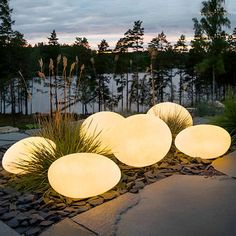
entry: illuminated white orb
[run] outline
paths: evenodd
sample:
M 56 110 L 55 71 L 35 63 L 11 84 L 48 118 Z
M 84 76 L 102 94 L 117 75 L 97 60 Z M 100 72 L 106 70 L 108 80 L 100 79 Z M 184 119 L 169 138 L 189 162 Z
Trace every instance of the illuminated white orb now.
M 182 120 L 182 122 L 184 122 L 186 127 L 192 126 L 193 124 L 192 116 L 191 115 L 186 108 L 178 104 L 169 102 L 164 102 L 155 105 L 151 108 L 148 110 L 147 114 L 150 115 L 154 115 L 158 117 L 168 123 L 168 120 L 171 119 Z
M 115 130 L 114 135 L 115 144 L 113 150 L 114 155 L 122 162 L 128 165 L 135 167 L 143 167 L 151 165 L 161 160 L 168 152 L 171 146 L 172 136 L 169 128 L 164 121 L 154 116 L 144 114 L 140 114 L 131 116 L 119 123 Z
M 200 157 L 204 159 L 209 159 L 218 157 L 226 153 L 229 148 L 231 144 L 231 138 L 228 132 L 224 129 L 218 126 L 201 124 L 203 125 L 198 125 L 186 128 L 178 134 L 175 140 L 175 146 L 182 152 L 192 157 Z
M 55 191 L 64 196 L 74 198 L 86 198 L 98 195 L 103 193 L 114 187 L 119 181 L 121 177 L 121 172 L 119 168 L 113 161 L 106 157 L 101 155 L 90 153 L 76 153 L 74 154 L 66 155 L 53 162 L 48 171 L 48 179 L 50 184 Z
M 56 146 L 54 142 L 48 139 L 41 137 L 28 137 L 17 142 L 10 147 L 5 153 L 2 160 L 2 165 L 5 170 L 11 173 L 18 174 L 23 174 L 24 172 L 16 165 L 24 161 L 26 161 L 30 160 L 33 155 L 34 151 L 42 149 L 46 149 L 53 152 L 53 150 Z
M 98 112 L 90 116 L 82 123 L 81 130 L 81 135 L 83 135 L 87 138 L 92 138 L 96 137 L 96 139 L 94 139 L 100 143 L 100 149 L 106 149 L 106 150 L 111 152 L 112 146 L 113 145 L 112 138 L 113 132 L 113 128 L 116 127 L 119 122 L 125 118 L 117 113 L 113 112 L 105 111 L 101 111 L 103 112 Z

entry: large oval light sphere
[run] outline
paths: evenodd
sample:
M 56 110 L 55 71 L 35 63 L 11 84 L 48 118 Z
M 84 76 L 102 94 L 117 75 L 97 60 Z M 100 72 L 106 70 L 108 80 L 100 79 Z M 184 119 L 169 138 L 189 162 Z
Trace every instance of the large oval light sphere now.
M 172 132 L 177 134 L 178 133 L 184 129 L 188 127 L 193 125 L 193 122 L 191 114 L 189 113 L 187 109 L 180 105 L 175 103 L 168 102 L 164 102 L 155 105 L 148 110 L 147 114 L 150 115 L 154 115 L 158 117 L 167 123 Z M 178 125 L 175 125 L 177 121 Z
M 114 139 L 116 144 L 113 149 L 114 155 L 122 162 L 128 165 L 135 167 L 143 167 L 151 165 L 161 160 L 168 152 L 171 146 L 172 138 L 170 130 L 164 121 L 154 116 L 150 116 L 145 114 L 131 116 L 119 123 L 115 130 L 114 135 Z
M 5 170 L 11 173 L 18 174 L 23 174 L 24 172 L 16 165 L 24 161 L 26 161 L 30 160 L 36 150 L 46 149 L 52 152 L 55 148 L 56 146 L 54 142 L 48 139 L 41 137 L 28 137 L 17 142 L 10 147 L 5 153 L 2 160 L 2 165 Z
M 92 153 L 76 153 L 74 154 L 66 155 L 53 162 L 48 171 L 48 179 L 50 184 L 55 191 L 67 197 L 76 198 L 86 198 L 98 195 L 103 193 L 114 187 L 119 181 L 121 177 L 121 172 L 119 168 L 113 161 L 108 158 L 104 156 Z
M 231 138 L 228 132 L 224 129 L 218 126 L 212 125 L 208 125 L 202 124 L 204 125 L 198 125 L 189 127 L 182 131 L 178 134 L 175 140 L 175 146 L 182 152 L 192 157 L 200 157 L 204 159 L 210 159 L 218 157 L 226 153 L 229 148 L 231 144 Z
M 111 138 L 113 134 L 113 128 L 117 126 L 117 125 L 120 121 L 125 119 L 125 118 L 117 113 L 113 112 L 105 111 L 101 111 L 103 112 L 98 112 L 90 116 L 82 123 L 81 130 L 81 135 L 83 135 L 87 138 L 91 138 L 96 137 L 96 142 L 97 140 L 100 144 L 100 149 L 106 149 L 111 152 L 112 147 L 113 143 Z

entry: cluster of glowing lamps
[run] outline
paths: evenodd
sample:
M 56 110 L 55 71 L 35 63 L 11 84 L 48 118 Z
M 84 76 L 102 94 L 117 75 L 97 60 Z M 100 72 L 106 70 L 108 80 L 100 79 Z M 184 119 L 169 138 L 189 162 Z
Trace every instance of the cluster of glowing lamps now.
M 164 121 L 169 116 L 173 116 L 177 113 L 187 118 L 188 127 L 180 132 L 175 139 L 175 146 L 182 152 L 192 157 L 200 157 L 204 159 L 216 158 L 224 154 L 229 149 L 231 142 L 231 138 L 227 131 L 217 126 L 211 125 L 197 125 L 193 126 L 192 118 L 187 109 L 177 104 L 168 102 L 155 105 L 145 114 L 134 115 L 126 118 L 116 113 L 106 111 L 93 114 L 84 121 L 81 127 L 81 134 L 88 138 L 95 137 L 100 144 L 100 149 L 106 149 L 109 153 L 113 153 L 116 158 L 121 162 L 127 165 L 135 167 L 145 167 L 156 163 L 163 159 L 170 149 L 172 142 L 172 135 L 170 129 Z M 121 176 L 121 172 L 117 164 L 110 159 L 104 156 L 92 153 L 75 153 L 58 158 L 49 168 L 48 173 L 48 180 L 53 189 L 62 195 L 74 198 L 85 198 L 99 195 L 113 188 L 120 180 Z M 9 148 L 4 155 L 2 162 L 3 168 L 9 172 L 16 174 L 24 174 L 17 164 L 31 159 L 36 147 L 40 149 L 47 149 L 51 151 L 55 150 L 55 143 L 42 137 L 31 137 L 22 140 L 16 143 Z

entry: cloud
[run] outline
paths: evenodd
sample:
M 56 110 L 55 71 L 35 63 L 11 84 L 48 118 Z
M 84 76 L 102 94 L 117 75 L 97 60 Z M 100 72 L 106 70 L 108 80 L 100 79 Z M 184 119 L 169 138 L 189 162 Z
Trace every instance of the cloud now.
M 193 29 L 192 17 L 200 17 L 201 0 L 193 0 L 189 1 L 183 0 L 138 0 L 82 0 L 78 1 L 56 0 L 39 0 L 35 1 L 29 0 L 10 0 L 10 6 L 14 9 L 12 17 L 16 22 L 14 29 L 18 30 L 23 33 L 29 42 L 46 41 L 53 29 L 55 29 L 61 43 L 73 43 L 75 36 L 84 36 L 91 40 L 91 44 L 95 45 L 106 36 L 109 43 L 109 39 L 115 42 L 132 26 L 135 20 L 142 20 L 145 30 L 145 34 L 150 35 L 147 38 L 151 35 L 155 36 L 163 30 L 170 38 L 178 38 L 181 34 L 192 35 Z M 229 16 L 233 27 L 236 27 L 236 4 L 235 0 L 228 0 L 225 5 L 230 14 Z

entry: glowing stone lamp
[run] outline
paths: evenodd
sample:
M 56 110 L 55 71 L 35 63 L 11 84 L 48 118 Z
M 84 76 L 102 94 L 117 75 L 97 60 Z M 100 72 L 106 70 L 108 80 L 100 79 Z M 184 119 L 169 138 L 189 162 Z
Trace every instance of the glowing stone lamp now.
M 168 152 L 171 146 L 172 136 L 169 128 L 164 121 L 154 116 L 143 114 L 139 114 L 128 117 L 118 124 L 113 134 L 115 138 L 114 139 L 116 144 L 113 149 L 113 152 L 117 159 L 126 164 L 135 167 L 143 167 L 151 165 L 161 160 Z
M 121 177 L 121 173 L 119 168 L 113 161 L 108 158 L 104 156 L 92 153 L 76 153 L 74 154 L 66 155 L 53 162 L 48 171 L 48 178 L 49 182 L 53 189 L 62 195 L 73 198 L 86 198 L 98 195 L 103 193 L 114 187 L 119 181 Z
M 152 108 L 150 108 L 147 113 L 149 115 L 154 115 L 158 117 L 168 123 L 168 120 L 171 119 L 178 119 L 185 123 L 185 126 L 188 127 L 193 125 L 193 122 L 191 114 L 189 113 L 187 109 L 180 105 L 175 103 L 168 102 L 165 102 L 154 105 Z
M 95 141 L 98 141 L 100 144 L 100 149 L 105 149 L 111 152 L 111 151 L 113 144 L 112 139 L 113 133 L 113 129 L 121 120 L 125 119 L 125 118 L 117 113 L 113 112 L 105 111 L 101 111 L 103 112 L 98 112 L 90 116 L 82 123 L 81 130 L 81 135 L 83 135 L 87 138 L 91 138 L 96 137 Z
M 10 147 L 5 153 L 3 157 L 2 162 L 3 168 L 7 171 L 11 173 L 17 174 L 21 174 L 25 173 L 18 167 L 17 168 L 17 164 L 21 164 L 19 163 L 30 160 L 32 158 L 33 154 L 36 150 L 41 150 L 46 149 L 52 152 L 53 152 L 53 150 L 56 146 L 54 142 L 48 139 L 41 137 L 28 137 L 17 142 Z
M 229 148 L 231 144 L 231 138 L 228 132 L 224 129 L 218 126 L 210 125 L 202 124 L 204 125 L 198 125 L 186 128 L 178 134 L 175 140 L 175 146 L 182 152 L 192 157 L 200 157 L 204 159 L 210 159 L 218 157 L 226 153 Z

